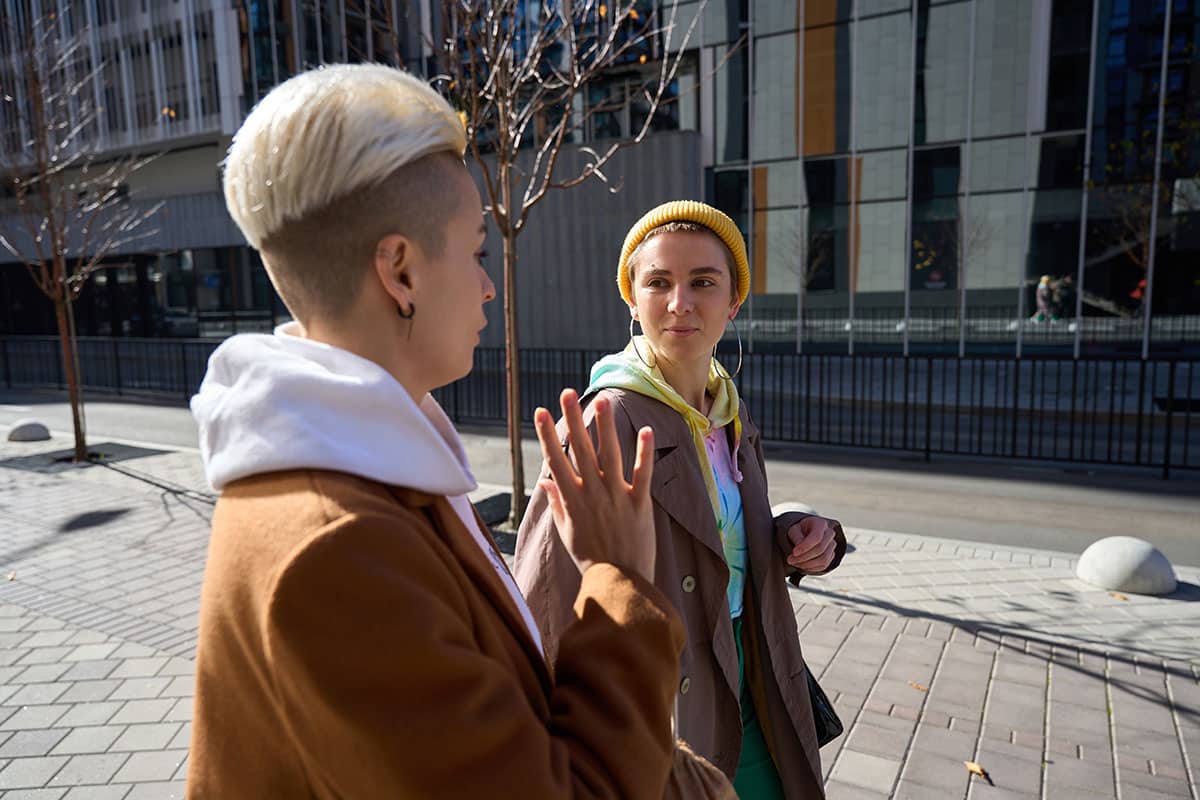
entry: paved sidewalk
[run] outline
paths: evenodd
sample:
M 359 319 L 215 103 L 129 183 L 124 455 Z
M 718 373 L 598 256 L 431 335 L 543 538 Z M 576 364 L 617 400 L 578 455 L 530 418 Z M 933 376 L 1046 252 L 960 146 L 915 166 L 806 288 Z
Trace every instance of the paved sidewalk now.
M 1170 598 L 1115 597 L 1074 581 L 1070 555 L 851 529 L 852 551 L 839 571 L 793 592 L 806 656 L 845 721 L 848 733 L 823 749 L 830 798 L 1104 798 L 1196 798 L 1200 739 L 1200 569 L 1178 569 L 1182 589 Z M 0 443 L 0 798 L 181 798 L 191 711 L 196 613 L 212 504 L 194 451 L 142 452 L 92 443 L 116 457 L 111 464 L 80 467 L 56 464 L 45 455 L 69 444 L 63 439 L 37 444 Z M 968 759 L 986 767 L 994 786 L 966 771 Z

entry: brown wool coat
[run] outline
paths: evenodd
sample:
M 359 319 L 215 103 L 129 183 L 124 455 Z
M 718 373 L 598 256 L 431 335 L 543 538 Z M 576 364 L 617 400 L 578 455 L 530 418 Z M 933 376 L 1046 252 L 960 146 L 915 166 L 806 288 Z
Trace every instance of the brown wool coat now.
M 306 470 L 267 474 L 237 481 L 225 489 L 216 507 L 202 598 L 188 797 L 223 800 L 281 798 L 658 798 L 672 762 L 671 712 L 683 635 L 680 619 L 660 592 L 644 580 L 605 563 L 589 568 L 571 605 L 575 622 L 561 631 L 554 679 L 503 584 L 446 499 L 338 473 Z
M 658 544 L 655 583 L 683 615 L 688 639 L 682 655 L 678 705 L 680 737 L 732 778 L 742 749 L 737 657 L 726 595 L 729 573 L 695 448 L 683 417 L 665 404 L 633 392 L 603 390 L 611 400 L 625 464 L 632 465 L 638 429 L 649 425 L 655 433 L 655 461 L 652 487 Z M 796 622 L 785 578 L 794 571 L 784 560 L 791 549 L 786 530 L 806 515 L 794 513 L 772 518 L 759 434 L 743 403 L 741 410 L 743 429 L 737 461 L 744 478 L 740 487 L 748 547 L 747 600 L 745 610 L 752 645 L 747 648 L 747 673 L 762 725 L 789 799 L 823 798 L 820 759 Z M 543 492 L 538 489 L 532 498 L 517 538 L 515 576 L 541 628 L 548 656 L 561 647 L 570 618 L 571 601 L 581 578 L 559 539 Z M 837 523 L 837 554 L 830 570 L 840 563 L 847 542 Z M 592 425 L 591 403 L 585 411 L 585 422 Z

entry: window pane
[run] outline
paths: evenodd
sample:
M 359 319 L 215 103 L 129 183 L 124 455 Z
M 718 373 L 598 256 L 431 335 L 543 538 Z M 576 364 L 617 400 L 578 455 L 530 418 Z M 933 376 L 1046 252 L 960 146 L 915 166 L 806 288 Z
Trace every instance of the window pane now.
M 796 109 L 798 100 L 796 77 L 796 38 L 791 34 L 755 39 L 755 103 L 753 132 L 754 160 L 794 158 L 796 154 Z
M 893 14 L 882 17 L 859 21 L 857 28 L 857 49 L 854 104 L 857 148 L 861 150 L 888 147 L 907 146 L 910 115 L 911 75 L 911 27 L 909 14 Z
M 917 144 L 961 139 L 965 137 L 970 11 L 969 2 L 945 6 L 935 6 L 922 13 L 918 30 L 917 100 L 915 140 Z

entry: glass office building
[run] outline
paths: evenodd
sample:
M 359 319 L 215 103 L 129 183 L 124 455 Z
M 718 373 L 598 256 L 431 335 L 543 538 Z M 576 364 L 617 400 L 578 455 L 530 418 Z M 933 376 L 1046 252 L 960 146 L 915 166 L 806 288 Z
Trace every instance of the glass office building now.
M 629 152 L 622 191 L 540 207 L 523 246 L 523 342 L 531 346 L 612 346 L 625 330 L 618 300 L 566 331 L 554 316 L 581 286 L 608 284 L 620 239 L 642 210 L 680 191 L 703 196 L 735 217 L 750 243 L 754 287 L 742 330 L 756 347 L 772 349 L 1006 351 L 1047 345 L 1078 351 L 1095 343 L 1153 352 L 1200 340 L 1200 83 L 1195 0 L 709 0 L 687 45 L 685 67 L 655 120 L 653 140 Z M 216 163 L 247 110 L 275 84 L 312 65 L 345 61 L 382 61 L 432 76 L 438 67 L 430 47 L 441 19 L 439 0 L 304 0 L 238 1 L 60 0 L 57 5 L 90 40 L 91 57 L 104 65 L 103 104 L 109 110 L 97 143 L 102 148 L 166 148 L 166 167 L 142 181 L 134 195 L 168 200 L 161 236 L 115 258 L 122 262 L 90 295 L 81 315 L 85 332 L 119 335 L 217 335 L 273 321 L 282 312 L 258 261 L 223 214 Z M 653 60 L 620 70 L 586 91 L 582 104 L 613 104 L 619 110 L 593 116 L 573 137 L 576 145 L 625 136 L 645 118 L 638 91 L 654 66 Z M 16 269 L 0 268 L 1 332 L 32 332 L 38 307 Z M 701 6 L 685 1 L 678 6 L 677 33 Z

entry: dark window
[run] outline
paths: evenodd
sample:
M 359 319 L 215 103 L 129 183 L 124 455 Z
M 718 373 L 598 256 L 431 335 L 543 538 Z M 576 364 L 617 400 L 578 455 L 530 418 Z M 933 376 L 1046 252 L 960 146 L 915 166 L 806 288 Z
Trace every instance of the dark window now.
M 1087 102 L 1092 1 L 1088 0 L 1054 0 L 1052 14 L 1046 126 L 1048 130 L 1084 128 Z
M 1037 187 L 1041 189 L 1070 188 L 1079 188 L 1082 176 L 1085 138 L 1082 134 L 1044 138 L 1041 143 L 1041 149 Z

